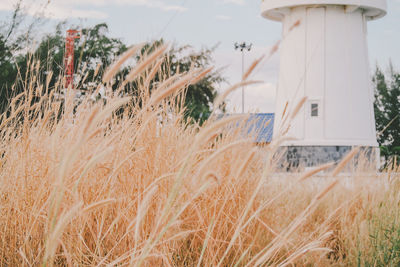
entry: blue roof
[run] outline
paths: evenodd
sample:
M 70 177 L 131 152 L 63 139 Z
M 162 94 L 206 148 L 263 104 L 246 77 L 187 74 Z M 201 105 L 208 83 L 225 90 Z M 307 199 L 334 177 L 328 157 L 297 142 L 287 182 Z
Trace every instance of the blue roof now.
M 273 133 L 274 119 L 274 114 L 272 113 L 257 113 L 255 114 L 250 114 L 250 118 L 248 120 L 249 125 L 248 130 L 248 134 L 251 134 L 255 136 L 255 142 L 258 143 L 270 143 L 272 140 Z
M 275 117 L 274 113 L 254 113 L 256 114 L 251 114 L 244 126 L 245 130 L 244 134 L 246 138 L 247 137 L 255 137 L 255 143 L 269 143 L 272 141 L 274 122 L 274 117 Z M 217 117 L 221 118 L 233 114 L 223 114 Z M 239 122 L 236 126 L 232 127 L 239 127 Z

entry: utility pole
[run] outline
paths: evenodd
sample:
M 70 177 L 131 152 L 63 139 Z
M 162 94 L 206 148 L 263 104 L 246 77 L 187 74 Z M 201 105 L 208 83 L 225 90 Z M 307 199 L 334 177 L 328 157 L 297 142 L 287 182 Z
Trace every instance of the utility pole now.
M 73 82 L 74 74 L 74 45 L 75 39 L 79 39 L 80 37 L 80 32 L 76 30 L 67 30 L 66 42 L 65 49 L 64 61 L 65 69 L 65 88 L 67 89 L 71 86 L 72 89 L 74 89 L 74 80 Z
M 246 44 L 246 42 L 241 42 L 243 43 L 236 43 L 234 44 L 235 50 L 240 50 L 242 53 L 242 78 L 243 80 L 244 72 L 244 54 L 246 50 L 249 51 L 251 50 L 252 46 L 252 44 Z M 242 90 L 242 113 L 244 113 L 244 92 L 245 88 L 243 85 Z

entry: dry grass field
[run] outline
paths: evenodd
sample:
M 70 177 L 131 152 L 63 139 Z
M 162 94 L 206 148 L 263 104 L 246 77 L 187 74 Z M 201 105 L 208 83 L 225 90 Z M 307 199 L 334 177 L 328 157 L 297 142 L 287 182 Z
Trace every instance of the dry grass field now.
M 274 153 L 285 136 L 264 147 L 256 147 L 250 139 L 243 139 L 239 131 L 226 130 L 226 126 L 243 121 L 244 116 L 235 116 L 217 120 L 214 115 L 202 126 L 184 123 L 182 101 L 187 85 L 201 79 L 210 70 L 196 70 L 165 79 L 150 95 L 147 81 L 159 71 L 159 62 L 167 48 L 162 46 L 145 58 L 133 69 L 128 77 L 142 81 L 139 98 L 120 98 L 118 92 L 107 91 L 107 101 L 94 101 L 89 97 L 83 99 L 81 105 L 76 105 L 73 93 L 67 94 L 62 101 L 44 85 L 37 84 L 34 66 L 27 81 L 25 93 L 15 97 L 11 104 L 10 112 L 2 116 L 0 130 L 0 266 L 279 266 L 398 266 L 400 259 L 400 177 L 394 168 L 379 176 L 356 171 L 351 174 L 352 187 L 339 174 L 351 159 L 356 150 L 339 164 L 323 166 L 317 170 L 292 175 L 288 178 L 276 179 Z M 130 50 L 106 72 L 103 81 L 108 85 L 125 60 L 134 54 L 137 47 Z M 288 115 L 288 122 L 302 106 L 300 102 Z M 325 170 L 326 178 L 312 177 L 320 170 Z M 215 102 L 216 107 L 223 100 L 224 95 Z

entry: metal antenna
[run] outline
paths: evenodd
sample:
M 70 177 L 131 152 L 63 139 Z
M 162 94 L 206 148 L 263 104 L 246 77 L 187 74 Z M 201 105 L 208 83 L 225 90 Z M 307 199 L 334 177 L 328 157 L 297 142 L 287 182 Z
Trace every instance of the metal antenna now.
M 244 55 L 246 50 L 249 51 L 252 49 L 252 44 L 246 44 L 246 42 L 238 43 L 236 42 L 234 45 L 235 50 L 240 50 L 242 53 L 242 78 L 243 80 L 244 72 Z M 245 88 L 243 85 L 242 90 L 242 113 L 244 113 L 244 92 Z
M 71 86 L 72 89 L 74 89 L 74 43 L 75 39 L 79 39 L 80 37 L 80 33 L 79 31 L 70 29 L 71 30 L 67 30 L 67 32 L 65 48 L 64 63 L 65 67 L 65 88 L 67 89 Z

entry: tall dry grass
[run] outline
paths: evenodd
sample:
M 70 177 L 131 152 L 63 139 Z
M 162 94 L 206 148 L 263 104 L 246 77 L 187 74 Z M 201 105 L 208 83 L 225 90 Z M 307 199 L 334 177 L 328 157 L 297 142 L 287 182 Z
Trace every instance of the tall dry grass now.
M 36 82 L 37 73 L 33 67 L 24 93 L 15 97 L 10 104 L 10 112 L 2 116 L 0 131 L 1 170 L 0 175 L 0 266 L 7 266 L 117 266 L 249 266 L 351 265 L 359 260 L 375 259 L 375 251 L 370 248 L 370 234 L 379 227 L 369 227 L 373 219 L 390 213 L 396 219 L 399 200 L 397 176 L 393 171 L 389 178 L 363 177 L 356 173 L 349 179 L 339 175 L 346 162 L 341 163 L 328 172 L 329 165 L 298 175 L 276 176 L 274 154 L 282 138 L 263 148 L 256 147 L 250 139 L 244 139 L 240 130 L 233 131 L 229 125 L 243 121 L 243 115 L 216 120 L 214 115 L 202 126 L 184 123 L 182 101 L 188 85 L 201 79 L 210 70 L 196 70 L 167 78 L 150 93 L 147 81 L 158 72 L 166 47 L 161 47 L 132 69 L 129 80 L 143 80 L 138 100 L 133 101 L 107 89 L 107 102 L 93 102 L 89 96 L 76 105 L 73 91 L 69 90 L 62 100 Z M 104 82 L 110 86 L 116 73 L 125 60 L 136 53 L 137 47 L 130 50 L 105 73 Z M 318 171 L 329 173 L 326 178 L 314 177 Z M 32 102 L 33 97 L 39 97 L 39 102 Z

